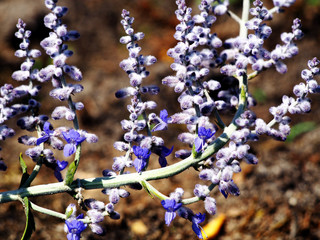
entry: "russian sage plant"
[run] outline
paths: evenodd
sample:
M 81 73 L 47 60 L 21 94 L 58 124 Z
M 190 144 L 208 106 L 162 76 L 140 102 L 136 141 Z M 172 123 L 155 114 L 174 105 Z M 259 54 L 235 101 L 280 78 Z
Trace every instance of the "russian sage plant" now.
M 121 12 L 121 21 L 125 34 L 119 41 L 128 49 L 128 57 L 119 63 L 128 77 L 128 86 L 117 91 L 115 97 L 128 99 L 127 118 L 121 121 L 121 127 L 124 131 L 122 141 L 116 141 L 113 146 L 120 153 L 113 157 L 112 169 L 104 169 L 101 176 L 88 179 L 74 179 L 74 175 L 80 166 L 81 146 L 84 142 L 95 143 L 99 137 L 80 128 L 76 112 L 85 108 L 84 103 L 73 101 L 73 95 L 83 91 L 81 71 L 75 66 L 70 65 L 66 62 L 73 53 L 68 47 L 68 41 L 77 40 L 80 36 L 77 31 L 69 30 L 62 20 L 68 9 L 57 4 L 58 0 L 45 0 L 44 4 L 51 11 L 44 18 L 44 24 L 50 31 L 49 35 L 40 42 L 43 51 L 30 48 L 30 32 L 23 20 L 19 18 L 15 35 L 21 42 L 15 55 L 23 60 L 19 70 L 12 73 L 12 78 L 22 84 L 16 87 L 10 84 L 1 85 L 0 108 L 0 124 L 1 141 L 15 135 L 15 129 L 4 124 L 11 118 L 17 118 L 17 124 L 26 134 L 18 137 L 18 142 L 29 147 L 24 154 L 34 161 L 32 173 L 28 174 L 26 161 L 21 153 L 19 160 L 23 173 L 19 189 L 0 193 L 0 202 L 21 201 L 25 210 L 27 221 L 23 239 L 27 239 L 31 236 L 34 223 L 31 211 L 38 211 L 61 219 L 65 224 L 65 231 L 69 240 L 81 238 L 81 233 L 89 227 L 94 234 L 104 234 L 104 230 L 99 224 L 106 218 L 119 219 L 121 214 L 116 211 L 116 205 L 121 199 L 130 196 L 127 186 L 133 189 L 144 189 L 148 194 L 157 198 L 164 209 L 164 221 L 168 226 L 177 216 L 187 219 L 198 238 L 206 236 L 200 225 L 205 219 L 205 213 L 195 212 L 186 206 L 202 200 L 206 213 L 213 215 L 217 212 L 216 201 L 211 192 L 216 186 L 225 198 L 231 195 L 239 196 L 240 191 L 232 176 L 241 171 L 240 161 L 257 165 L 258 159 L 250 149 L 250 142 L 259 141 L 260 135 L 267 135 L 283 142 L 290 133 L 290 115 L 308 113 L 311 109 L 310 94 L 319 93 L 320 89 L 316 77 L 319 73 L 319 61 L 316 57 L 307 62 L 307 68 L 301 71 L 302 81 L 294 86 L 292 96 L 284 95 L 280 104 L 269 109 L 272 119 L 268 122 L 256 115 L 251 108 L 257 104 L 249 90 L 250 80 L 271 67 L 283 75 L 287 72 L 285 60 L 298 54 L 298 48 L 295 43 L 303 37 L 300 19 L 293 19 L 291 29 L 281 34 L 281 42 L 272 50 L 264 46 L 272 34 L 269 21 L 284 8 L 291 6 L 295 0 L 273 0 L 273 8 L 267 9 L 260 0 L 254 0 L 252 7 L 249 0 L 243 0 L 243 9 L 241 18 L 229 10 L 229 0 L 201 0 L 196 14 L 192 15 L 192 11 L 183 0 L 176 0 L 177 9 L 175 13 L 178 21 L 174 37 L 177 41 L 176 45 L 167 52 L 174 62 L 170 65 L 173 73 L 161 80 L 176 93 L 181 110 L 170 114 L 167 109 L 158 109 L 152 95 L 159 94 L 159 85 L 145 85 L 144 81 L 149 75 L 148 67 L 158 61 L 152 55 L 142 55 L 138 42 L 144 37 L 144 33 L 134 31 L 134 19 L 126 9 Z M 193 198 L 184 198 L 184 189 L 178 188 L 167 196 L 151 185 L 150 181 L 168 178 L 179 174 L 191 167 L 198 171 L 200 181 L 194 185 Z M 71 194 L 75 201 L 69 204 L 64 214 L 34 204 L 28 198 L 63 192 Z M 226 14 L 239 24 L 239 32 L 229 39 L 222 39 L 213 31 L 215 20 Z M 43 115 L 38 96 L 40 86 L 51 83 L 50 97 L 61 103 L 49 116 Z M 185 132 L 177 133 L 177 138 L 186 146 L 182 149 L 178 149 L 165 143 L 163 137 L 170 124 L 186 125 Z M 35 186 L 33 182 L 44 165 L 51 169 L 58 182 Z M 82 190 L 99 189 L 108 196 L 105 203 L 94 199 L 83 199 Z M 39 70 L 34 63 L 43 52 L 53 61 Z M 158 168 L 150 169 L 149 164 L 155 155 L 158 160 Z M 0 170 L 7 171 L 6 160 L 0 159 Z M 173 154 L 178 161 L 171 163 L 165 158 Z M 63 151 L 64 160 L 56 158 L 56 151 Z M 223 77 L 215 79 L 214 71 L 218 70 Z M 225 115 L 231 116 L 230 121 L 223 120 Z

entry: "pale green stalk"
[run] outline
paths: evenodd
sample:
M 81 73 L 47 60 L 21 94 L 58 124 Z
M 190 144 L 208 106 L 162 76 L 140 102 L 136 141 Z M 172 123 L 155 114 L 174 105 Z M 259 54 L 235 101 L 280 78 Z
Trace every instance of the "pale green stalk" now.
M 31 202 L 29 202 L 32 209 L 34 210 L 42 213 L 45 214 L 56 217 L 62 219 L 66 220 L 66 215 L 49 209 L 41 207 L 35 204 L 30 201 Z
M 199 156 L 195 157 L 193 155 L 172 165 L 158 169 L 150 170 L 140 173 L 134 173 L 119 175 L 112 177 L 107 177 L 83 179 L 80 180 L 80 186 L 84 189 L 88 190 L 91 189 L 114 188 L 135 183 L 139 183 L 142 181 L 147 181 L 161 179 L 176 175 L 191 167 L 196 165 L 200 162 L 209 158 L 228 142 L 232 134 L 237 128 L 235 121 L 243 112 L 245 110 L 246 102 L 246 78 L 243 78 L 243 81 L 239 81 L 241 92 L 239 96 L 239 106 L 234 118 L 229 126 L 225 127 L 223 133 L 206 148 L 203 153 L 199 154 Z M 21 188 L 17 190 L 0 193 L 0 203 L 15 201 L 25 197 L 30 197 L 55 194 L 57 193 L 70 192 L 74 191 L 77 188 L 79 188 L 79 181 L 74 181 L 69 185 L 65 185 L 64 182 L 39 185 L 25 188 Z

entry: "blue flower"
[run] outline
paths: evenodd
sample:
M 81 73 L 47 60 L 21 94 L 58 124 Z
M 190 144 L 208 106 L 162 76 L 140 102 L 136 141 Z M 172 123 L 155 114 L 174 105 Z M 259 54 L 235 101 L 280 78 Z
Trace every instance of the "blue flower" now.
M 36 144 L 39 145 L 44 142 L 45 142 L 53 135 L 54 131 L 51 129 L 53 129 L 50 123 L 49 122 L 45 122 L 43 128 L 43 132 L 44 132 L 43 136 L 37 139 Z
M 164 110 L 160 111 L 160 119 L 158 119 L 159 123 L 157 124 L 156 125 L 152 130 L 152 132 L 157 131 L 165 130 L 167 129 L 168 121 L 168 113 L 166 109 L 162 109 Z
M 161 151 L 159 155 L 159 163 L 161 167 L 165 167 L 167 164 L 167 162 L 166 157 L 170 155 L 172 153 L 173 149 L 174 146 L 173 145 L 171 149 L 166 148 L 168 147 L 162 146 L 161 149 Z
M 197 235 L 199 239 L 203 239 L 201 231 L 202 227 L 198 225 L 201 223 L 205 220 L 205 214 L 197 213 L 199 214 L 194 215 L 192 218 L 192 228 L 193 230 Z
M 67 143 L 64 147 L 63 153 L 64 151 L 64 156 L 68 157 L 75 153 L 76 151 L 76 146 L 78 145 L 86 139 L 86 138 L 80 135 L 76 130 L 72 129 L 68 132 L 62 132 L 63 136 L 67 142 L 68 144 Z
M 60 172 L 66 168 L 68 164 L 68 162 L 66 161 L 61 161 L 57 160 L 56 162 L 56 166 L 54 170 L 54 174 L 58 181 L 60 182 L 64 181 L 63 180 L 62 176 Z
M 239 188 L 237 186 L 232 179 L 228 181 L 220 180 L 219 185 L 219 190 L 223 195 L 226 199 L 228 196 L 228 194 L 231 194 L 235 196 L 239 196 L 240 194 Z
M 147 163 L 148 160 L 151 154 L 151 152 L 150 150 L 146 148 L 142 148 L 139 146 L 133 146 L 133 150 L 134 154 L 138 157 L 134 160 L 133 164 L 137 172 L 139 172 L 139 173 L 146 167 Z
M 79 240 L 81 237 L 81 233 L 86 229 L 87 225 L 88 224 L 83 223 L 83 221 L 81 221 L 77 220 L 84 217 L 82 216 L 84 215 L 79 215 L 77 218 L 77 219 L 67 220 L 65 222 L 67 226 L 68 230 L 67 239 L 70 240 Z
M 175 210 L 176 212 L 182 205 L 182 203 L 175 203 L 177 202 L 173 199 L 165 199 L 167 200 L 162 200 L 161 203 L 165 210 L 166 210 L 165 217 L 165 221 L 168 226 L 169 226 L 172 221 L 176 216 Z
M 195 143 L 195 148 L 196 152 L 198 152 L 202 150 L 206 142 L 206 139 L 208 139 L 212 137 L 215 133 L 215 130 L 207 129 L 203 127 L 199 127 L 198 132 L 198 136 L 195 140 L 194 145 Z

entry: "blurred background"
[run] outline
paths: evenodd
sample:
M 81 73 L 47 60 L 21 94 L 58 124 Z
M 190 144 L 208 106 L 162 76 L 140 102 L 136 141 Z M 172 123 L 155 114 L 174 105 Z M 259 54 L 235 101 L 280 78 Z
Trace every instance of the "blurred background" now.
M 128 118 L 126 107 L 128 99 L 118 100 L 113 96 L 117 90 L 128 85 L 127 75 L 119 68 L 119 62 L 128 56 L 125 46 L 119 44 L 119 38 L 124 34 L 120 21 L 122 8 L 128 9 L 135 18 L 134 27 L 136 32 L 141 31 L 145 33 L 145 38 L 138 43 L 142 48 L 142 54 L 157 56 L 158 63 L 148 68 L 151 73 L 144 84 L 158 84 L 161 89 L 160 95 L 147 97 L 158 102 L 157 112 L 166 107 L 170 115 L 180 110 L 176 100 L 178 96 L 169 88 L 161 85 L 162 78 L 173 73 L 169 66 L 172 61 L 166 54 L 168 48 L 175 46 L 176 42 L 173 37 L 176 20 L 174 12 L 176 7 L 174 0 L 95 0 L 87 1 L 71 0 L 65 1 L 61 0 L 58 4 L 69 7 L 69 12 L 63 19 L 70 29 L 78 30 L 82 37 L 77 41 L 68 43 L 74 54 L 67 62 L 71 65 L 75 65 L 82 70 L 84 91 L 74 97 L 76 101 L 82 101 L 86 108 L 79 113 L 80 127 L 99 136 L 99 142 L 95 144 L 83 144 L 83 154 L 76 178 L 86 178 L 102 176 L 102 169 L 111 168 L 113 157 L 122 155 L 112 148 L 114 142 L 122 138 L 122 132 L 119 121 Z M 264 137 L 259 142 L 252 145 L 252 149 L 259 158 L 259 164 L 255 166 L 242 165 L 242 172 L 235 175 L 235 180 L 242 194 L 238 197 L 230 196 L 227 200 L 217 191 L 212 192 L 217 201 L 218 212 L 216 216 L 207 215 L 205 224 L 219 217 L 223 219 L 216 227 L 220 230 L 215 239 L 320 239 L 320 103 L 320 96 L 312 96 L 312 110 L 310 114 L 292 117 L 293 133 L 288 141 L 280 142 Z M 297 43 L 300 51 L 299 55 L 287 61 L 289 72 L 285 75 L 280 75 L 273 69 L 264 72 L 250 82 L 250 91 L 257 100 L 258 106 L 253 109 L 259 117 L 270 120 L 269 107 L 280 104 L 282 95 L 292 95 L 292 87 L 301 81 L 300 76 L 301 70 L 307 67 L 307 60 L 320 55 L 319 39 L 320 4 L 318 0 L 297 0 L 295 4 L 282 14 L 275 14 L 271 25 L 273 32 L 266 45 L 270 50 L 279 42 L 281 32 L 290 32 L 293 19 L 297 17 L 301 18 L 305 37 Z M 88 230 L 83 233 L 83 239 L 196 239 L 189 222 L 177 217 L 169 228 L 164 223 L 164 210 L 157 199 L 152 199 L 146 192 L 130 190 L 131 196 L 117 204 L 116 210 L 121 213 L 121 219 L 116 221 L 107 219 L 102 223 L 106 231 L 106 236 L 97 236 Z M 14 38 L 15 26 L 19 17 L 27 23 L 27 29 L 32 29 L 31 46 L 42 51 L 39 42 L 48 35 L 48 30 L 43 27 L 43 18 L 48 12 L 41 0 L 0 0 L 0 83 L 18 84 L 11 79 L 11 73 L 20 68 L 21 60 L 13 56 L 20 42 Z M 25 147 L 16 144 L 17 137 L 27 133 L 18 131 L 16 137 L 0 145 L 4 148 L 1 153 L 9 170 L 0 173 L 1 180 L 0 191 L 15 190 L 19 185 L 21 172 L 18 160 L 19 153 L 26 151 Z M 0 205 L 0 239 L 21 239 L 25 222 L 23 209 L 20 203 L 13 202 Z M 31 239 L 65 239 L 64 224 L 58 219 L 35 212 L 36 231 Z M 192 197 L 194 185 L 199 182 L 197 173 L 191 169 L 171 179 L 151 183 L 166 195 L 181 185 L 185 190 L 185 197 Z M 38 205 L 62 212 L 73 200 L 67 193 L 32 199 Z M 238 35 L 238 26 L 229 18 L 223 15 L 213 27 L 219 37 L 224 39 Z M 176 150 L 185 147 L 176 140 L 177 132 L 185 131 L 182 126 L 170 126 L 169 131 L 158 134 L 165 139 L 167 147 L 174 145 Z M 41 112 L 49 114 L 60 103 L 46 96 L 51 87 L 48 83 L 39 96 L 42 101 Z M 43 167 L 33 184 L 56 182 L 52 171 Z M 108 197 L 97 190 L 83 192 L 85 198 L 93 197 L 106 202 Z M 231 10 L 241 15 L 241 0 L 233 0 Z M 197 212 L 204 212 L 203 203 L 198 203 L 190 207 Z M 36 63 L 41 67 L 48 63 L 49 59 L 45 55 Z M 186 1 L 197 12 L 196 7 L 200 1 Z M 25 157 L 30 172 L 34 164 L 31 160 Z M 170 156 L 167 160 L 170 165 L 178 161 Z M 66 123 L 57 121 L 52 124 L 57 127 Z M 271 7 L 271 0 L 266 0 L 265 5 Z M 10 121 L 9 126 L 15 127 L 15 121 Z M 150 167 L 157 167 L 156 159 Z

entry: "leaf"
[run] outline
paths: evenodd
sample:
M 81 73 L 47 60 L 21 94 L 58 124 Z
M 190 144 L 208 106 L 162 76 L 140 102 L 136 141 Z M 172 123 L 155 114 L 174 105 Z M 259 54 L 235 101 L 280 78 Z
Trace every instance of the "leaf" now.
M 305 121 L 307 122 L 302 122 L 297 124 L 293 126 L 292 127 L 290 133 L 287 138 L 286 141 L 287 142 L 291 142 L 298 136 L 302 134 L 310 131 L 316 128 L 316 123 L 312 121 Z
M 192 149 L 192 155 L 195 159 L 198 155 L 198 152 L 196 152 L 194 143 Z
M 74 161 L 69 165 L 68 170 L 66 174 L 65 183 L 65 184 L 69 186 L 73 181 L 75 173 L 77 169 L 77 167 L 75 161 Z
M 66 210 L 65 216 L 66 214 L 66 219 L 70 218 L 71 214 L 72 216 L 73 211 L 72 207 L 71 210 L 67 212 Z
M 22 187 L 29 177 L 30 176 L 27 172 L 27 166 L 24 160 L 23 161 L 22 153 L 20 153 L 19 157 L 19 161 L 22 171 L 23 174 L 22 175 L 19 187 L 20 188 Z M 27 187 L 29 186 L 25 186 L 23 187 Z
M 24 197 L 22 201 L 26 217 L 26 224 L 24 232 L 22 237 L 21 240 L 28 240 L 30 239 L 32 234 L 35 230 L 35 224 L 33 215 L 31 211 L 29 199 L 26 197 Z

